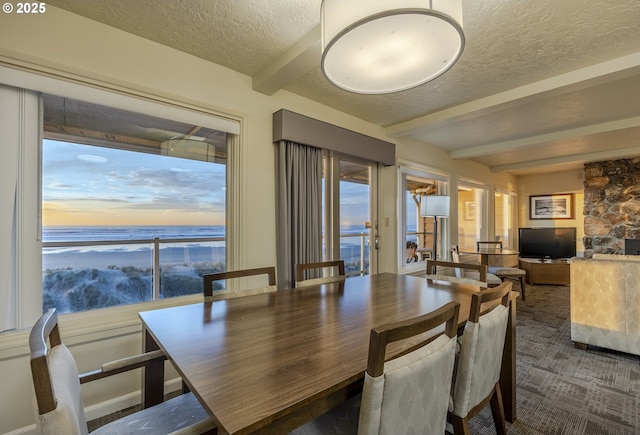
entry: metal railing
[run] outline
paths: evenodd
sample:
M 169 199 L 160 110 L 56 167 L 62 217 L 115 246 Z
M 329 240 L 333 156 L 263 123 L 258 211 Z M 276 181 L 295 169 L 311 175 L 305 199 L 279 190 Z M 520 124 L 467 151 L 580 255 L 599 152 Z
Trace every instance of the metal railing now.
M 365 232 L 361 232 L 358 234 L 340 234 L 340 240 L 342 241 L 343 238 L 353 238 L 357 237 L 360 238 L 359 253 L 359 265 L 360 263 L 359 274 L 364 275 L 368 273 L 366 247 L 369 244 L 367 240 L 369 234 Z M 343 246 L 341 241 L 340 246 L 342 250 Z
M 183 244 L 192 243 L 215 242 L 225 242 L 226 238 L 221 237 L 187 238 L 161 239 L 157 237 L 152 239 L 110 240 L 78 241 L 66 242 L 42 242 L 43 249 L 50 248 L 76 248 L 106 246 L 139 245 L 152 245 L 152 260 L 151 258 L 153 297 L 154 300 L 160 298 L 161 284 L 160 280 L 161 260 L 160 255 L 161 245 L 175 244 L 178 243 Z
M 171 238 L 163 239 L 156 237 L 152 239 L 99 240 L 52 242 L 43 242 L 43 279 L 45 270 L 56 274 L 63 269 L 87 270 L 94 269 L 102 270 L 115 269 L 123 270 L 130 268 L 145 270 L 149 280 L 145 300 L 159 299 L 167 294 L 167 275 L 175 278 L 179 278 L 179 273 L 163 270 L 163 268 L 183 264 L 193 267 L 202 267 L 202 263 L 212 262 L 217 269 L 225 261 L 213 254 L 211 260 L 206 260 L 206 252 L 204 261 L 192 261 L 192 248 L 223 248 L 226 241 L 226 237 L 182 238 Z M 351 267 L 351 276 L 369 274 L 369 232 L 340 234 L 341 249 L 344 249 Z M 141 245 L 143 249 L 134 249 L 111 256 L 118 251 L 109 247 L 128 246 Z M 176 248 L 185 250 L 175 254 L 171 248 L 172 244 L 179 244 Z M 359 237 L 359 243 L 342 243 Z M 95 259 L 86 257 L 86 251 L 96 255 Z M 211 246 L 206 244 L 221 242 L 223 246 Z M 69 253 L 77 248 L 83 252 Z M 170 284 L 170 291 L 176 291 Z M 59 248 L 60 252 L 51 252 Z M 198 258 L 202 259 L 202 251 Z M 192 247 L 188 244 L 198 244 Z

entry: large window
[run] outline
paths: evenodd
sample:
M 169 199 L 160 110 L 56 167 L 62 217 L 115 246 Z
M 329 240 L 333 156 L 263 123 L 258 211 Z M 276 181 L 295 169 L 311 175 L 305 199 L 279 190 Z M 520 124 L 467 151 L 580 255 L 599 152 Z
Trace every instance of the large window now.
M 401 200 L 400 209 L 401 213 L 400 252 L 399 260 L 400 268 L 413 269 L 424 269 L 424 261 L 429 258 L 448 259 L 449 240 L 448 233 L 449 224 L 447 218 L 437 218 L 437 236 L 436 252 L 434 252 L 434 218 L 421 215 L 421 206 L 428 195 L 449 195 L 449 184 L 445 175 L 418 169 L 401 166 L 400 171 L 400 191 L 399 196 Z
M 227 133 L 218 130 L 44 94 L 44 139 L 42 149 L 42 173 L 43 309 L 55 307 L 62 313 L 73 312 L 202 292 L 202 274 L 225 270 L 225 228 Z

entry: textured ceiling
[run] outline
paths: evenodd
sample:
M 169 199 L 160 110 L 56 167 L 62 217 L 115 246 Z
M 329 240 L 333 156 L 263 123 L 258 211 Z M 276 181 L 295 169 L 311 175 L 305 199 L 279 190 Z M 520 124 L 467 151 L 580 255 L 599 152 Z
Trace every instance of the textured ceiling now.
M 385 127 L 391 137 L 410 137 L 448 150 L 453 158 L 470 158 L 488 165 L 495 171 L 507 171 L 517 174 L 581 167 L 582 162 L 640 155 L 640 0 L 463 0 L 465 51 L 457 64 L 440 78 L 412 90 L 381 96 L 357 95 L 335 88 L 326 81 L 319 69 L 320 50 L 319 13 L 321 0 L 50 0 L 50 4 L 222 65 L 252 77 L 255 90 L 268 94 L 284 89 Z

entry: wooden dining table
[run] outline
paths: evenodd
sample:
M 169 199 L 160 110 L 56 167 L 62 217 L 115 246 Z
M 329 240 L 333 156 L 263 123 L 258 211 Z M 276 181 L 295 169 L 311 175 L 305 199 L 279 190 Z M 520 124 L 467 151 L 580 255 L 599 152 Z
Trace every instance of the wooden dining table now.
M 415 317 L 432 311 L 451 301 L 460 302 L 459 327 L 463 327 L 468 318 L 471 296 L 476 291 L 476 287 L 453 283 L 429 281 L 422 277 L 383 273 L 350 278 L 345 281 L 219 301 L 194 304 L 148 311 L 139 314 L 145 330 L 144 350 L 162 349 L 182 378 L 186 387 L 194 393 L 216 423 L 220 434 L 285 433 L 323 413 L 361 391 L 367 363 L 370 330 L 374 327 Z M 515 419 L 515 298 L 512 305 L 503 360 L 501 382 L 506 418 L 513 423 Z M 162 401 L 163 363 L 145 370 L 144 385 L 144 405 L 148 406 Z M 387 354 L 388 359 L 400 352 L 401 348 L 392 348 Z

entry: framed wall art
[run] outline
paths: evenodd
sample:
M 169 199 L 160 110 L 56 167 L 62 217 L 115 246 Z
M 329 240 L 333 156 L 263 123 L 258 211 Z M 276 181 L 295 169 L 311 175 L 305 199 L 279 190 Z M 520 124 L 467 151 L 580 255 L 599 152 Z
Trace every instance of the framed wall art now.
M 567 194 L 555 194 L 530 196 L 530 205 L 529 203 L 530 214 L 529 218 L 532 220 L 539 219 L 574 219 L 574 193 L 569 193 Z

